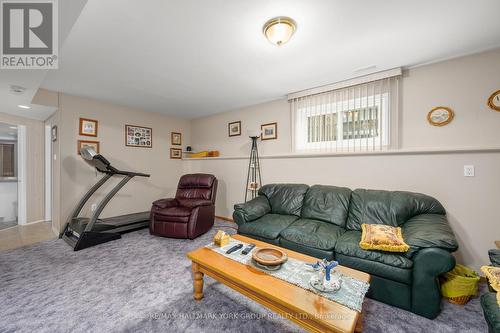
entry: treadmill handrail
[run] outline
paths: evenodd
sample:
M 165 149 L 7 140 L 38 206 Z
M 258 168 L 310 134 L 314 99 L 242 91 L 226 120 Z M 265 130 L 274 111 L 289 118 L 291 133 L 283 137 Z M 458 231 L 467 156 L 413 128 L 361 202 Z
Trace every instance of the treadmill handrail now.
M 81 211 L 87 202 L 97 190 L 113 176 L 113 174 L 109 173 L 108 173 L 103 177 L 95 184 L 90 188 L 84 196 L 79 202 L 73 211 L 65 225 L 63 232 L 59 233 L 61 238 L 62 236 L 70 222 L 79 215 Z

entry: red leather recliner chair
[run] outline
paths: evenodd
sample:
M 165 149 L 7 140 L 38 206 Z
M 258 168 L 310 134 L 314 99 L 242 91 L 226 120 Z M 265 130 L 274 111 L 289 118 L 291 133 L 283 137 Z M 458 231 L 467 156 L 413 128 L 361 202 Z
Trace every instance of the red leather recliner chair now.
M 151 212 L 149 228 L 151 234 L 165 237 L 176 238 L 186 238 L 193 239 L 201 235 L 210 230 L 214 223 L 215 213 L 215 203 L 218 181 L 214 175 L 206 174 L 187 174 L 180 178 L 175 198 L 161 199 L 153 202 Z

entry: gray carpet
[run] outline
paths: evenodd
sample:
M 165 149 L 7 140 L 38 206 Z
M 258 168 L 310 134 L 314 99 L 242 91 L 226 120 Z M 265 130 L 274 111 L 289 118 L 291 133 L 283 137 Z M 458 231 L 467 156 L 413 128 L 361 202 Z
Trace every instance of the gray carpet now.
M 199 302 L 192 300 L 192 284 L 190 264 L 185 253 L 209 243 L 215 231 L 211 232 L 193 241 L 168 239 L 150 236 L 146 229 L 124 235 L 122 239 L 74 253 L 62 240 L 49 241 L 27 247 L 0 253 L 0 332 L 153 332 L 303 332 L 300 328 L 286 320 L 279 318 L 271 312 L 227 287 L 206 277 L 205 298 Z M 443 313 L 436 320 L 429 320 L 369 299 L 364 302 L 364 332 L 486 332 L 487 328 L 479 304 L 479 299 L 475 298 L 464 307 L 443 302 Z

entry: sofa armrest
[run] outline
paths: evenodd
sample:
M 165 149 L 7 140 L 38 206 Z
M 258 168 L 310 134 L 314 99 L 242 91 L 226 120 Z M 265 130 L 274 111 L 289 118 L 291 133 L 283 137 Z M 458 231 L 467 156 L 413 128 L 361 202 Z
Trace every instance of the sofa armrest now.
M 500 249 L 492 249 L 488 251 L 488 253 L 492 266 L 499 267 L 500 267 Z
M 233 218 L 238 225 L 258 219 L 266 214 L 271 212 L 271 208 L 268 199 L 264 196 L 259 196 L 245 203 L 238 204 L 234 205 L 234 209 Z
M 449 251 L 438 248 L 424 248 L 419 251 L 413 259 L 412 296 L 412 312 L 431 319 L 435 318 L 440 313 L 441 296 L 438 276 L 449 271 L 454 268 L 456 263 L 455 259 Z
M 178 206 L 178 202 L 176 199 L 172 198 L 168 198 L 166 199 L 160 199 L 153 202 L 152 205 L 161 209 Z
M 213 202 L 211 200 L 199 199 L 177 199 L 178 202 L 180 206 L 182 206 L 192 208 L 202 206 L 208 206 L 213 205 Z
M 458 248 L 458 243 L 445 215 L 433 214 L 424 214 L 413 217 L 402 226 L 402 232 L 405 242 L 410 245 L 410 249 L 406 255 L 410 257 L 423 248 L 439 248 L 444 249 L 450 252 L 455 252 Z

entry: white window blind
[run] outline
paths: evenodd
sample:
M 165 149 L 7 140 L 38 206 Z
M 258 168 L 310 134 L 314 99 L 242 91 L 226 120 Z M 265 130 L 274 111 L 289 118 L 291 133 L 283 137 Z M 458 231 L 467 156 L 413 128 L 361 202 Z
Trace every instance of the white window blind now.
M 371 151 L 396 148 L 398 144 L 397 136 L 398 128 L 398 93 L 399 77 L 395 76 L 315 94 L 291 98 L 292 133 L 295 152 L 340 152 Z

